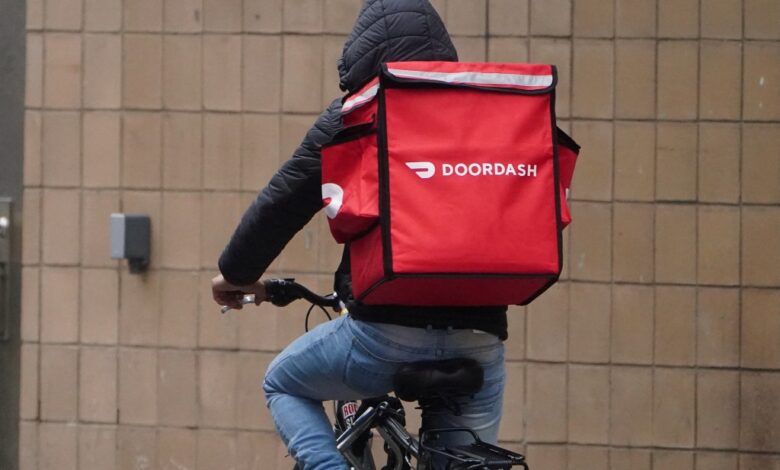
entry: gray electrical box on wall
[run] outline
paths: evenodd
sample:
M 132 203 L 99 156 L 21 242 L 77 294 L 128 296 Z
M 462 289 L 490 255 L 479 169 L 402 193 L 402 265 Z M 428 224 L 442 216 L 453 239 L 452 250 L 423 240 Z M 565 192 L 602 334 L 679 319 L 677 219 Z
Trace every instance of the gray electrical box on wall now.
M 151 224 L 149 216 L 144 214 L 134 214 L 112 213 L 110 219 L 111 241 L 111 257 L 115 259 L 128 259 L 130 273 L 142 273 L 148 268 L 150 257 L 150 234 Z

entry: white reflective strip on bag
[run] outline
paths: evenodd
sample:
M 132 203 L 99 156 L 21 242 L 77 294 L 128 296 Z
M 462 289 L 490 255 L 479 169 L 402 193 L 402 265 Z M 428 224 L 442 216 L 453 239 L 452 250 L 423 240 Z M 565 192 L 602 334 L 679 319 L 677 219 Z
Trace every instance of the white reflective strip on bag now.
M 514 86 L 538 88 L 546 88 L 553 84 L 553 75 L 532 75 L 497 73 L 471 72 L 437 72 L 413 70 L 395 69 L 388 68 L 388 72 L 399 78 L 419 79 L 449 83 L 457 83 L 481 85 L 489 85 Z
M 353 96 L 345 101 L 342 107 L 342 113 L 347 113 L 360 105 L 370 101 L 375 97 L 379 89 L 379 83 L 369 88 L 361 94 Z

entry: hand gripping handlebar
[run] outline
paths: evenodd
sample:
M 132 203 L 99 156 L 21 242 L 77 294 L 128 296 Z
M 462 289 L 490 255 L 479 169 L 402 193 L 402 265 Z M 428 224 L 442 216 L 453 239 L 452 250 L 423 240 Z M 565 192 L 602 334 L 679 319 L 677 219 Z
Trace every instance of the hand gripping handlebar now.
M 267 296 L 266 300 L 277 306 L 281 307 L 285 306 L 298 299 L 304 299 L 315 305 L 322 307 L 331 307 L 339 310 L 342 306 L 338 297 L 334 294 L 326 296 L 321 296 L 313 292 L 293 279 L 270 279 L 263 282 L 265 287 Z M 255 295 L 245 295 L 240 302 L 246 304 L 255 303 Z M 220 312 L 225 313 L 231 309 L 229 306 L 223 306 Z

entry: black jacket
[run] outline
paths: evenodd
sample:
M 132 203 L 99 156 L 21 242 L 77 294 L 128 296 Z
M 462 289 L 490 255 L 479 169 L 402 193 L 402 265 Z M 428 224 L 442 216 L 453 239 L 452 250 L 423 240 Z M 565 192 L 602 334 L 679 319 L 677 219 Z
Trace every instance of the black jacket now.
M 238 285 L 251 284 L 257 280 L 297 232 L 303 228 L 322 207 L 320 150 L 341 128 L 341 98 L 333 101 L 318 118 L 290 159 L 280 168 L 245 213 L 219 260 L 220 271 L 228 282 Z M 341 89 L 354 92 L 376 75 L 382 62 L 413 60 L 432 60 L 457 61 L 457 53 L 439 16 L 427 0 L 365 0 L 338 64 Z M 354 316 L 361 319 L 419 326 L 478 328 L 506 337 L 506 308 L 446 308 L 370 307 L 353 304 L 350 309 Z M 350 285 L 343 265 L 336 279 L 337 286 Z

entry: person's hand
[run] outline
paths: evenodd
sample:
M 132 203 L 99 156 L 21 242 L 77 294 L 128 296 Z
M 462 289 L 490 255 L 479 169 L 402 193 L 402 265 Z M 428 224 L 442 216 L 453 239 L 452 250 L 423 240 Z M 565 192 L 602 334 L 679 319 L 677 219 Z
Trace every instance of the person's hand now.
M 263 283 L 259 280 L 251 285 L 238 286 L 227 282 L 221 274 L 212 279 L 212 293 L 214 301 L 221 306 L 226 306 L 232 309 L 242 309 L 243 305 L 241 301 L 245 294 L 255 294 L 255 304 L 258 305 L 262 302 L 267 299 L 266 289 Z

